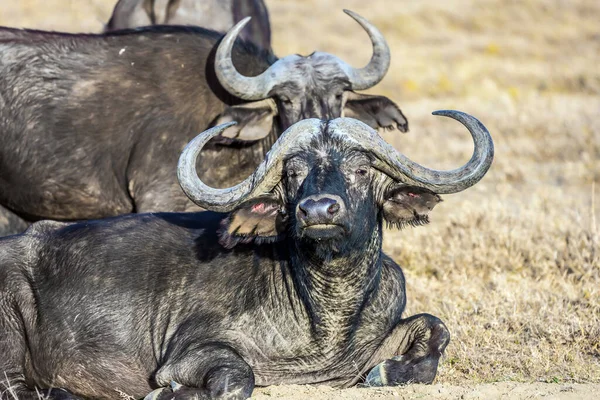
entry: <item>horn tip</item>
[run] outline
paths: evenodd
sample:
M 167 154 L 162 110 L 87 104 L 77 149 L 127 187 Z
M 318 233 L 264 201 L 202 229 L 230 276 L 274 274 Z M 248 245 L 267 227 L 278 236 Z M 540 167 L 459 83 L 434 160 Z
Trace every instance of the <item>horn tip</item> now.
M 359 19 L 361 17 L 358 14 L 348 9 L 343 9 L 343 12 L 355 19 Z
M 449 110 L 445 109 L 447 110 L 437 110 L 432 112 L 432 115 L 438 115 L 445 116 L 450 115 L 454 113 L 455 113 L 459 112 L 454 110 Z
M 437 110 L 433 112 L 432 111 L 432 115 L 439 116 L 444 116 L 449 117 L 453 119 L 457 119 L 461 117 L 473 117 L 468 114 L 460 111 L 447 109 L 445 110 Z
M 432 115 L 449 117 L 450 118 L 460 121 L 470 121 L 468 120 L 475 121 L 481 123 L 478 119 L 468 113 L 456 110 L 438 110 L 433 112 L 432 111 Z
M 248 24 L 252 17 L 248 16 L 244 18 L 237 23 L 232 30 L 237 30 L 235 29 L 236 27 L 238 31 L 240 31 Z
M 241 31 L 248 23 L 251 19 L 251 18 L 252 17 L 248 16 L 242 19 L 233 26 L 228 32 L 228 34 L 230 33 L 237 32 Z
M 198 134 L 196 137 L 197 138 L 207 135 L 212 137 L 216 136 L 220 134 L 225 130 L 230 127 L 237 124 L 237 121 L 231 121 L 221 124 L 220 124 L 212 128 L 206 130 Z M 190 146 L 193 140 L 191 141 L 190 141 L 186 147 Z
M 235 121 L 231 121 L 219 125 L 218 127 L 223 129 L 228 128 L 231 126 L 235 125 L 239 122 Z

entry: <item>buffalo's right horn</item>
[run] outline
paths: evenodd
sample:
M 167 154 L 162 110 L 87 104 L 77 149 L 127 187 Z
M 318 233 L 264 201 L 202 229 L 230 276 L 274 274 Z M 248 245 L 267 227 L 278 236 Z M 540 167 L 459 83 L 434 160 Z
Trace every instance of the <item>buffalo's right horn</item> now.
M 474 144 L 474 149 L 471 159 L 464 165 L 454 170 L 446 171 L 435 170 L 423 166 L 409 159 L 383 140 L 372 128 L 360 121 L 347 118 L 340 118 L 331 122 L 329 127 L 356 143 L 358 148 L 374 156 L 373 166 L 395 180 L 425 188 L 439 194 L 447 194 L 460 192 L 474 185 L 485 175 L 492 163 L 494 154 L 494 146 L 491 136 L 483 124 L 471 115 L 458 111 L 450 110 L 434 111 L 432 114 L 450 117 L 462 123 L 470 131 Z
M 377 28 L 364 18 L 354 12 L 344 9 L 344 12 L 358 22 L 368 34 L 371 40 L 373 47 L 373 53 L 370 62 L 364 67 L 359 69 L 350 67 L 345 64 L 346 73 L 350 80 L 353 90 L 364 90 L 374 86 L 383 79 L 389 69 L 391 58 L 390 50 L 384 37 Z
M 308 119 L 298 122 L 287 129 L 272 147 L 254 173 L 240 183 L 230 188 L 218 189 L 207 186 L 197 175 L 196 166 L 197 157 L 205 144 L 236 122 L 230 122 L 216 126 L 200 134 L 185 147 L 179 159 L 177 171 L 179 183 L 186 195 L 196 204 L 208 210 L 222 212 L 228 212 L 236 208 L 243 202 L 271 191 L 280 181 L 282 177 L 283 163 L 285 157 L 292 149 L 308 145 L 314 136 L 320 134 L 324 122 L 318 119 Z
M 433 111 L 433 115 L 445 116 L 457 120 L 465 126 L 471 134 L 474 144 L 474 148 L 472 156 L 466 164 L 456 169 L 448 171 L 441 171 L 428 168 L 416 163 L 399 153 L 390 159 L 386 160 L 386 164 L 395 178 L 406 178 L 418 185 L 439 194 L 448 194 L 460 192 L 472 186 L 481 180 L 491 166 L 494 155 L 494 147 L 492 138 L 485 126 L 473 116 L 459 111 L 450 110 Z M 385 143 L 382 139 L 378 144 Z

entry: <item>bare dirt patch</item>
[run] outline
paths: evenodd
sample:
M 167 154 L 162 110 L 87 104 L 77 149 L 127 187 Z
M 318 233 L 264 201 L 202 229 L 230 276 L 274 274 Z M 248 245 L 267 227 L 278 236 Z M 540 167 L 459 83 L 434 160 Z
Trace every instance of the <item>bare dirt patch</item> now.
M 291 400 L 309 399 L 314 400 L 360 400 L 364 399 L 397 400 L 429 399 L 444 400 L 460 399 L 465 400 L 471 400 L 480 399 L 484 400 L 503 399 L 520 400 L 542 398 L 549 400 L 567 400 L 596 399 L 600 394 L 600 385 L 582 384 L 574 384 L 562 385 L 542 383 L 530 383 L 501 382 L 495 383 L 474 385 L 466 384 L 460 386 L 439 384 L 431 385 L 410 385 L 405 387 L 365 388 L 354 388 L 342 390 L 334 390 L 326 386 L 318 386 L 314 387 L 293 385 L 271 387 L 258 390 L 252 398 L 258 400 L 268 400 L 272 399 Z
M 384 94 L 397 101 L 409 119 L 411 130 L 406 136 L 396 132 L 384 132 L 385 139 L 415 160 L 436 168 L 454 168 L 466 161 L 472 148 L 466 131 L 457 123 L 430 115 L 431 111 L 446 108 L 463 110 L 476 116 L 490 129 L 496 143 L 496 159 L 488 175 L 470 191 L 450 196 L 432 213 L 432 223 L 426 227 L 386 233 L 385 250 L 402 265 L 407 276 L 408 298 L 407 315 L 428 311 L 444 320 L 453 336 L 434 386 L 412 386 L 401 388 L 333 390 L 327 387 L 294 386 L 260 389 L 255 398 L 325 399 L 452 398 L 600 398 L 600 170 L 600 2 L 592 0 L 541 0 L 507 1 L 499 0 L 403 1 L 375 0 L 317 1 L 267 0 L 273 25 L 274 48 L 279 55 L 320 50 L 334 53 L 357 67 L 367 63 L 371 53 L 368 37 L 340 8 L 350 8 L 374 22 L 388 39 L 393 56 L 391 69 L 382 83 L 369 92 Z M 112 0 L 24 0 L 0 3 L 0 25 L 70 31 L 99 31 L 111 12 Z

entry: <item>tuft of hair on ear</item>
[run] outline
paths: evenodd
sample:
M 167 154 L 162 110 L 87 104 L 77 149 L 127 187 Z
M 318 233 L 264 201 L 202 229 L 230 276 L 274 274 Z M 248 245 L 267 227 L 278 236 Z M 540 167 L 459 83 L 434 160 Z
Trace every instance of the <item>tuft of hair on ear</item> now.
M 238 236 L 230 234 L 227 229 L 231 222 L 231 218 L 229 216 L 220 222 L 220 226 L 217 232 L 218 237 L 218 241 L 220 245 L 227 249 L 232 249 L 236 246 L 242 244 L 247 244 L 252 242 L 254 238 L 250 236 Z
M 388 227 L 402 229 L 408 226 L 415 227 L 428 224 L 429 220 L 428 214 L 438 203 L 442 201 L 441 197 L 435 193 L 427 189 L 415 186 L 403 185 L 396 185 L 386 192 L 385 199 L 383 206 L 383 215 Z
M 427 215 L 420 215 L 415 213 L 412 219 L 406 220 L 401 220 L 393 221 L 385 220 L 387 228 L 394 228 L 399 230 L 403 229 L 407 227 L 416 227 L 426 225 L 430 223 L 429 216 Z
M 284 209 L 278 200 L 273 197 L 263 196 L 244 203 L 221 221 L 219 229 L 217 233 L 219 242 L 224 248 L 231 249 L 238 245 L 251 243 L 260 244 L 276 242 L 283 237 L 284 228 L 287 217 Z

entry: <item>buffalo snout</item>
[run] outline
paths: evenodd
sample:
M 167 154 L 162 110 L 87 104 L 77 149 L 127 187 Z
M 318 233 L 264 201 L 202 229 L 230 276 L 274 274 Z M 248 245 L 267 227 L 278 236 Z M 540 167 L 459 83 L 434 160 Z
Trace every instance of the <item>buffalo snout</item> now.
M 343 221 L 346 214 L 346 208 L 343 201 L 339 196 L 330 194 L 317 195 L 309 196 L 300 201 L 296 209 L 296 217 L 303 232 L 307 236 L 320 239 L 339 235 L 344 232 L 343 225 Z

